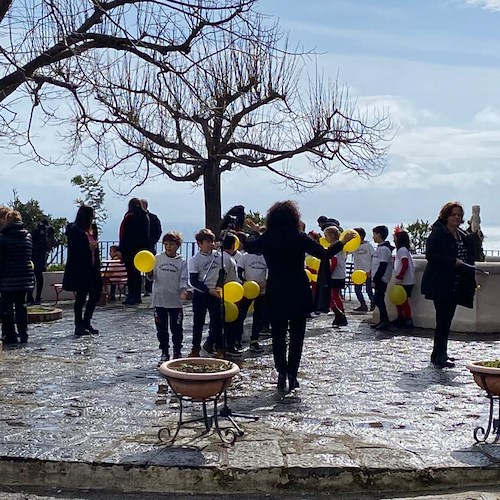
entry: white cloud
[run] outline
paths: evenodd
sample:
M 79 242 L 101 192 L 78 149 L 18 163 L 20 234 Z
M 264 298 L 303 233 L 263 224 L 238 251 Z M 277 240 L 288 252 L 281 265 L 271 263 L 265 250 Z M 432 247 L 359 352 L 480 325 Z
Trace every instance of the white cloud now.
M 466 0 L 466 3 L 470 5 L 477 6 L 478 6 L 487 10 L 496 11 L 500 11 L 500 0 Z
M 496 125 L 496 126 L 500 125 L 500 109 L 496 109 L 488 106 L 484 108 L 474 116 L 474 120 L 480 124 L 491 125 Z

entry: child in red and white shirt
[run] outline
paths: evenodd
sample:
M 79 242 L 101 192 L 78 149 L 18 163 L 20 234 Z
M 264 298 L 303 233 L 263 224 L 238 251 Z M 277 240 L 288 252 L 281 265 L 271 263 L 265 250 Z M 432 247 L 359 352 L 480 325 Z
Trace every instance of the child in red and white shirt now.
M 402 304 L 397 306 L 398 318 L 391 323 L 395 326 L 402 328 L 413 328 L 412 313 L 410 305 L 408 300 L 411 296 L 412 290 L 415 283 L 415 269 L 413 260 L 410 251 L 410 242 L 408 232 L 397 228 L 394 234 L 394 242 L 397 250 L 395 258 L 394 267 L 395 279 L 397 284 L 401 284 L 405 290 L 407 295 L 406 301 Z

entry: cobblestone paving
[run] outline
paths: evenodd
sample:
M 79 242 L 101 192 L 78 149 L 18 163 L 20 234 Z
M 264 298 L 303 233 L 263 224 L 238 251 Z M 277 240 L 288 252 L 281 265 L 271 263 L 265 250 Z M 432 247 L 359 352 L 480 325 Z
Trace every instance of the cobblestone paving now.
M 263 340 L 267 350 L 261 355 L 246 353 L 240 363 L 241 373 L 229 391 L 229 405 L 233 411 L 260 416 L 257 422 L 241 421 L 246 434 L 232 447 L 222 447 L 216 434 L 200 437 L 201 427 L 183 428 L 175 447 L 159 446 L 157 436 L 158 428 L 177 422 L 178 406 L 157 370 L 159 354 L 151 309 L 145 304 L 139 307 L 109 306 L 97 308 L 94 324 L 102 331 L 99 336 L 74 338 L 71 309 L 67 305 L 62 320 L 30 326 L 30 340 L 26 346 L 6 347 L 0 361 L 0 457 L 114 464 L 118 463 L 208 467 L 216 465 L 243 468 L 289 467 L 392 468 L 406 469 L 483 467 L 495 465 L 500 458 L 500 447 L 490 444 L 478 446 L 473 443 L 472 429 L 486 423 L 488 402 L 465 367 L 467 360 L 498 357 L 498 336 L 455 335 L 450 342 L 449 353 L 458 358 L 455 370 L 436 370 L 429 362 L 432 341 L 430 332 L 416 330 L 405 333 L 396 330 L 377 334 L 368 327 L 369 315 L 349 313 L 349 326 L 338 329 L 330 328 L 332 316 L 322 315 L 309 321 L 299 379 L 301 389 L 281 399 L 276 392 L 270 340 Z M 184 355 L 190 351 L 191 307 L 186 305 Z

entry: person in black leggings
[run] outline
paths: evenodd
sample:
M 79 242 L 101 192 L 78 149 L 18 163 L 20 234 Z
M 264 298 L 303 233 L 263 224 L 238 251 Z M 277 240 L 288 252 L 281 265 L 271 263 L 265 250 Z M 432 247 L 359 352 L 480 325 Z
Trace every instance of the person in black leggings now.
M 67 226 L 66 233 L 68 241 L 68 254 L 63 281 L 63 289 L 75 292 L 74 314 L 75 330 L 75 335 L 80 336 L 94 334 L 99 334 L 98 330 L 92 327 L 91 322 L 95 308 L 102 292 L 102 282 L 100 270 L 100 263 L 97 238 L 97 228 L 93 223 L 94 211 L 90 206 L 80 206 L 75 221 Z

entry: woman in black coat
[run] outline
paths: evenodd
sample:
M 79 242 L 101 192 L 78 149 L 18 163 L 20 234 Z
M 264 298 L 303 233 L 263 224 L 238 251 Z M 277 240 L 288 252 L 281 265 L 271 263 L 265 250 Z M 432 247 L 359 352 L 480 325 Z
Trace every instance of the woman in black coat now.
M 21 343 L 26 343 L 28 339 L 28 320 L 26 304 L 26 293 L 33 290 L 34 280 L 33 268 L 31 263 L 32 253 L 32 243 L 31 236 L 22 222 L 21 214 L 17 211 L 10 211 L 5 216 L 5 224 L 0 231 L 0 290 L 2 301 L 2 335 L 4 344 L 12 344 L 17 342 L 14 324 L 14 306 L 15 308 L 15 318 Z
M 247 239 L 244 249 L 250 253 L 261 253 L 265 258 L 268 268 L 268 278 L 266 288 L 266 306 L 272 330 L 274 363 L 278 374 L 278 392 L 285 392 L 287 378 L 289 391 L 298 387 L 297 376 L 301 358 L 307 318 L 313 309 L 313 299 L 310 284 L 305 271 L 304 259 L 306 253 L 320 258 L 332 256 L 342 250 L 344 243 L 352 239 L 353 235 L 347 235 L 344 241 L 337 242 L 327 250 L 299 230 L 300 215 L 296 205 L 292 201 L 276 202 L 267 212 L 266 230 L 261 236 L 256 234 Z M 258 232 L 259 227 L 248 218 L 247 225 L 252 231 Z M 290 331 L 288 359 L 286 353 L 286 333 Z
M 448 202 L 442 207 L 437 221 L 433 224 L 431 233 L 426 244 L 426 253 L 427 265 L 422 278 L 421 289 L 422 294 L 429 300 L 433 300 L 436 313 L 436 325 L 434 337 L 434 346 L 430 361 L 438 368 L 453 368 L 455 365 L 447 353 L 447 346 L 450 328 L 458 304 L 472 309 L 476 284 L 475 280 L 474 263 L 473 242 L 470 236 L 458 226 L 463 222 L 464 210 L 459 202 Z
M 94 211 L 92 207 L 82 206 L 78 210 L 75 222 L 68 224 L 66 231 L 68 242 L 68 254 L 63 281 L 63 289 L 75 292 L 74 314 L 75 328 L 75 335 L 80 336 L 100 333 L 90 325 L 96 305 L 100 298 L 102 290 L 102 281 L 101 277 L 97 235 L 93 227 Z M 85 305 L 85 313 L 82 312 Z
M 133 198 L 129 201 L 128 210 L 123 219 L 120 228 L 119 246 L 127 273 L 127 285 L 128 291 L 127 296 L 123 304 L 128 305 L 132 305 L 141 303 L 141 292 L 142 282 L 141 273 L 135 267 L 134 262 L 134 258 L 137 253 L 142 250 L 149 250 L 150 246 L 150 240 L 149 221 L 147 213 L 144 209 L 141 202 L 138 198 Z

